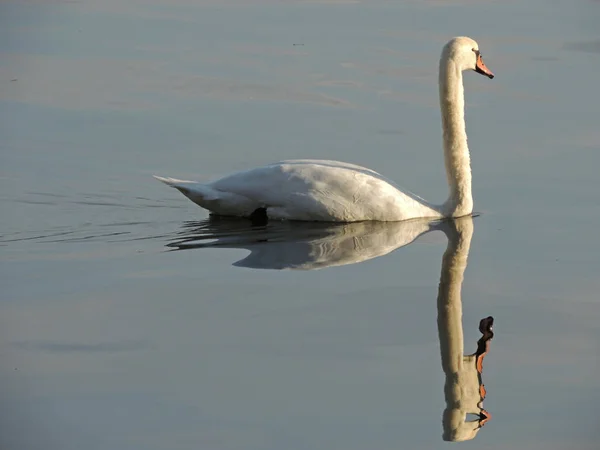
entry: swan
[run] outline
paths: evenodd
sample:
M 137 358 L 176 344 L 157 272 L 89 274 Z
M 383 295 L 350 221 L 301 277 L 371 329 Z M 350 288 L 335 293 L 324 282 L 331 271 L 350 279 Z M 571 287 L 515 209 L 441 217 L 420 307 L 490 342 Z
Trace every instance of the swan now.
M 417 218 L 461 217 L 472 213 L 471 170 L 464 116 L 464 100 L 462 71 L 473 70 L 492 79 L 494 75 L 483 62 L 477 42 L 467 37 L 454 37 L 443 48 L 439 64 L 439 91 L 442 122 L 444 157 L 450 196 L 442 205 L 434 205 L 409 192 L 404 192 L 393 183 L 371 169 L 348 163 L 324 160 L 289 160 L 232 174 L 206 184 L 190 181 L 154 176 L 159 180 L 177 189 L 193 202 L 216 215 L 246 217 L 262 220 L 268 219 L 337 222 L 376 221 L 400 221 Z

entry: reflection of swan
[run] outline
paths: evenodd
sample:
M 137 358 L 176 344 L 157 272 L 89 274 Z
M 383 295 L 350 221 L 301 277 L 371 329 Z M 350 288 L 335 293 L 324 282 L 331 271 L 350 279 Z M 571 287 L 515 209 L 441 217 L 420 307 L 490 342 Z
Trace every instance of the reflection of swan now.
M 461 441 L 473 439 L 481 427 L 490 419 L 490 415 L 483 408 L 483 400 L 486 394 L 481 378 L 482 362 L 488 350 L 490 341 L 493 336 L 492 330 L 493 318 L 489 317 L 481 321 L 480 330 L 484 335 L 479 341 L 476 353 L 464 356 L 463 343 L 461 288 L 469 251 L 473 229 L 472 217 L 465 217 L 447 222 L 444 231 L 448 238 L 448 245 L 443 257 L 437 304 L 438 312 L 438 328 L 443 369 L 446 376 L 445 389 L 446 408 L 443 415 L 443 439 L 447 441 Z M 467 421 L 467 414 L 477 415 L 477 420 Z
M 274 219 L 339 222 L 372 221 L 398 221 L 422 217 L 459 217 L 472 213 L 471 172 L 464 117 L 464 103 L 462 71 L 474 70 L 491 78 L 495 75 L 484 65 L 476 41 L 466 37 L 457 37 L 447 43 L 442 52 L 439 68 L 439 88 L 445 162 L 450 192 L 447 201 L 443 205 L 435 206 L 408 192 L 403 192 L 379 174 L 367 168 L 342 162 L 317 160 L 299 160 L 285 161 L 259 168 L 232 174 L 208 184 L 158 177 L 160 181 L 178 189 L 193 202 L 217 215 L 250 217 L 258 215 Z
M 206 221 L 188 224 L 183 232 L 167 246 L 177 249 L 201 248 L 206 247 L 249 249 L 251 254 L 233 265 L 244 267 L 271 269 L 297 269 L 310 270 L 356 263 L 382 256 L 398 248 L 411 243 L 419 236 L 440 226 L 439 221 L 434 220 L 418 219 L 400 222 L 362 222 L 342 224 L 309 223 L 297 222 L 273 222 L 260 226 L 250 226 L 249 222 L 232 219 L 211 218 Z

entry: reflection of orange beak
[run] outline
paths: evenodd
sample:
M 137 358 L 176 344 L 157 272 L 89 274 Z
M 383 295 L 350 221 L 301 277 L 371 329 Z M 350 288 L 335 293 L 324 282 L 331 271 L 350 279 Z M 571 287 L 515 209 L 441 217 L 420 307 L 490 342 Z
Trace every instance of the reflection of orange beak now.
M 481 55 L 477 54 L 476 71 L 476 72 L 484 75 L 492 79 L 494 78 L 494 74 L 488 69 L 482 59 Z

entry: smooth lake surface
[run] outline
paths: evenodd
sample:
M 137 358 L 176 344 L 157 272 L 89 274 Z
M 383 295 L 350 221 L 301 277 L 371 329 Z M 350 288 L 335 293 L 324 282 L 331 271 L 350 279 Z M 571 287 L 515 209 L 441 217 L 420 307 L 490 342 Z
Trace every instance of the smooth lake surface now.
M 0 1 L 0 448 L 5 449 L 240 449 L 434 449 L 446 447 L 443 419 L 447 396 L 440 346 L 464 344 L 438 322 L 439 275 L 463 272 L 441 261 L 446 248 L 469 262 L 448 301 L 462 320 L 465 353 L 477 350 L 479 319 L 493 315 L 495 335 L 484 363 L 485 407 L 492 417 L 473 439 L 453 445 L 482 449 L 598 449 L 600 390 L 600 88 L 600 2 L 591 0 L 473 1 L 274 1 L 140 0 Z M 442 45 L 452 36 L 463 34 L 476 38 L 495 80 L 465 73 L 467 129 L 472 156 L 476 218 L 455 235 L 436 224 L 330 226 L 279 224 L 253 228 L 248 222 L 208 221 L 206 212 L 152 178 L 153 174 L 206 181 L 233 171 L 290 158 L 336 159 L 368 166 L 434 203 L 446 198 L 437 94 L 437 62 Z

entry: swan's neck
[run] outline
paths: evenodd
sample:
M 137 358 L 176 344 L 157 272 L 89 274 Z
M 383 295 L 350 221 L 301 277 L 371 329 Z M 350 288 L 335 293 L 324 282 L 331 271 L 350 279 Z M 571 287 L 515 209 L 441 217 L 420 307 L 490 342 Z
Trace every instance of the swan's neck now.
M 440 101 L 442 120 L 444 155 L 447 178 L 450 190 L 449 198 L 442 207 L 444 215 L 452 217 L 459 217 L 472 213 L 473 203 L 471 185 L 471 176 L 470 157 L 467 142 L 464 114 L 464 96 L 462 76 L 462 71 L 452 58 L 443 58 L 440 62 L 439 79 Z

